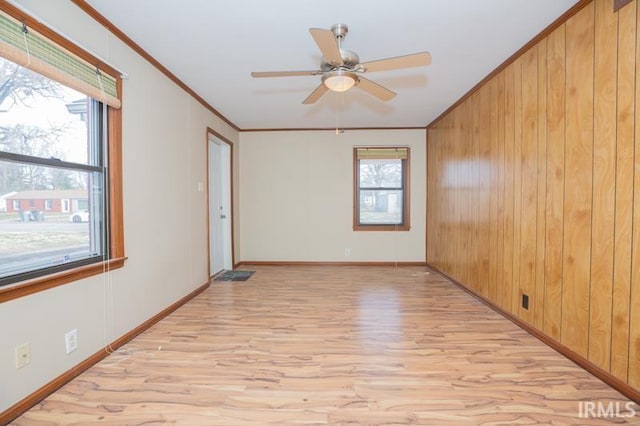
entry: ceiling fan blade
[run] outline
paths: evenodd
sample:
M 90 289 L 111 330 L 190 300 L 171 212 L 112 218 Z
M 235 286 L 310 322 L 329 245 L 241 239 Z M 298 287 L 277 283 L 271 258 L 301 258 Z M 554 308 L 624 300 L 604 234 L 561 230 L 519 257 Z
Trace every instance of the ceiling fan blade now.
M 256 72 L 252 72 L 251 76 L 255 78 L 274 77 L 302 76 L 317 75 L 322 74 L 322 71 L 318 70 L 314 70 L 310 71 L 278 71 Z
M 301 103 L 306 104 L 312 104 L 316 102 L 318 100 L 329 90 L 324 84 L 325 83 L 322 83 Z
M 325 60 L 330 64 L 340 66 L 344 65 L 336 38 L 331 30 L 315 28 L 310 28 L 309 30 L 320 50 Z
M 357 85 L 357 87 L 384 101 L 388 101 L 392 99 L 396 96 L 396 93 L 376 83 L 361 76 L 358 76 L 359 82 Z
M 362 63 L 359 65 L 366 69 L 366 72 L 375 72 L 422 66 L 426 66 L 431 64 L 431 56 L 427 51 L 419 53 L 384 59 Z

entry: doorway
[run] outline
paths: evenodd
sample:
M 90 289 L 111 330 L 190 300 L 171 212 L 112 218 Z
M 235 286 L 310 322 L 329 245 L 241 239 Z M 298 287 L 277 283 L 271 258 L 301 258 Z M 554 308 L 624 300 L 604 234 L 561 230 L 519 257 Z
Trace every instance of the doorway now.
M 208 210 L 209 234 L 209 275 L 213 276 L 223 270 L 233 270 L 232 229 L 232 186 L 231 182 L 232 170 L 232 145 L 210 129 L 207 134 L 208 138 L 208 197 L 209 201 Z

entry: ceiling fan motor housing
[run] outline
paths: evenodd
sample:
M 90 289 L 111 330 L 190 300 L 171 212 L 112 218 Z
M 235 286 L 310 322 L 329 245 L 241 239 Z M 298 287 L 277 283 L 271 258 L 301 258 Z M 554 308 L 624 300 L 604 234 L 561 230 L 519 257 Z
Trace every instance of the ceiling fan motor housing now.
M 338 69 L 343 69 L 354 70 L 359 63 L 359 56 L 355 52 L 344 49 L 340 49 L 340 54 L 343 61 L 343 65 L 341 66 L 327 62 L 323 56 L 321 63 L 321 71 L 326 72 Z
M 321 70 L 324 72 L 339 70 L 348 70 L 353 71 L 359 63 L 359 57 L 355 52 L 344 49 L 341 48 L 341 45 L 348 32 L 348 27 L 346 24 L 338 23 L 331 26 L 331 31 L 336 39 L 336 43 L 339 49 L 343 64 L 327 62 L 324 56 L 321 61 Z

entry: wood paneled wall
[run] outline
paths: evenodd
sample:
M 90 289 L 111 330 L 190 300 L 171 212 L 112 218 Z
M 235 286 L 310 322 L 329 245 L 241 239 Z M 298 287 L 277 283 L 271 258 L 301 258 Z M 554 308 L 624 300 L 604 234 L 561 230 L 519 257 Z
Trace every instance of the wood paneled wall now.
M 427 262 L 636 389 L 640 388 L 640 30 L 640 9 L 635 1 L 614 13 L 612 0 L 595 0 L 533 46 L 428 129 L 428 153 Z M 529 309 L 522 308 L 522 294 L 529 296 Z

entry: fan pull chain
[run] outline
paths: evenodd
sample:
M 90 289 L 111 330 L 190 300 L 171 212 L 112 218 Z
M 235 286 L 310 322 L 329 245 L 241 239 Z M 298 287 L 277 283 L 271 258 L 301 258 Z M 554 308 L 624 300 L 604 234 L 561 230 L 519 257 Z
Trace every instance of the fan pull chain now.
M 335 101 L 336 107 L 336 130 L 335 128 L 336 135 L 339 135 L 344 133 L 344 129 L 340 127 L 339 119 L 340 115 L 340 112 L 344 110 L 345 98 L 345 93 L 343 92 L 341 93 L 336 93 Z
M 336 96 L 334 97 L 335 101 L 335 116 L 336 130 L 335 128 L 336 135 L 339 135 L 340 134 L 339 129 L 339 113 L 338 96 Z

